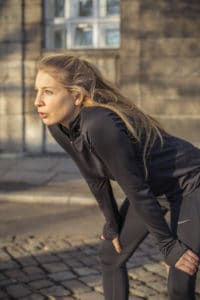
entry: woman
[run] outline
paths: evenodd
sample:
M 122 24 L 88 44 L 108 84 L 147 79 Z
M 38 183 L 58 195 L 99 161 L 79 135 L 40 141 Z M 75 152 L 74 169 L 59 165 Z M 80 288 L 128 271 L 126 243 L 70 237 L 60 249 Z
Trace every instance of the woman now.
M 200 150 L 190 143 L 184 140 L 167 133 L 158 121 L 143 112 L 127 98 L 122 95 L 118 89 L 104 78 L 95 66 L 87 61 L 74 56 L 68 56 L 64 54 L 45 56 L 38 64 L 38 71 L 35 84 L 37 92 L 35 102 L 39 115 L 55 139 L 74 160 L 96 199 L 105 217 L 106 222 L 103 228 L 102 241 L 99 251 L 99 256 L 102 270 L 104 295 L 106 300 L 127 300 L 129 293 L 129 283 L 126 262 L 149 232 L 154 236 L 166 263 L 169 268 L 168 282 L 169 300 L 195 300 L 195 281 L 199 262 L 200 244 L 200 228 L 199 224 L 200 216 Z M 124 191 L 126 197 L 119 210 L 109 180 L 116 180 Z M 171 221 L 169 227 L 164 217 L 163 202 L 163 195 L 171 211 Z

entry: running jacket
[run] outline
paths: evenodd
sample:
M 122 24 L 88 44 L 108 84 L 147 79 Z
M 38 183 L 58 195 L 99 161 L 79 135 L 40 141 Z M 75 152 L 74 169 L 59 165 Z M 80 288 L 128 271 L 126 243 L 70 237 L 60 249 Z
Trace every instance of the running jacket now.
M 177 261 L 188 248 L 184 243 L 180 241 L 172 233 L 164 217 L 158 198 L 164 195 L 168 202 L 173 202 L 194 190 L 200 183 L 200 150 L 188 141 L 174 136 L 163 131 L 164 144 L 162 148 L 159 139 L 152 148 L 151 153 L 147 161 L 148 175 L 147 181 L 144 176 L 144 165 L 142 159 L 144 140 L 140 143 L 137 143 L 134 137 L 130 135 L 123 121 L 117 114 L 108 108 L 97 106 L 84 107 L 84 105 L 74 119 L 69 122 L 69 128 L 65 127 L 61 124 L 49 125 L 48 128 L 55 139 L 61 146 L 71 157 L 75 162 L 94 196 L 105 218 L 106 222 L 104 229 L 104 237 L 111 240 L 119 234 L 120 226 L 120 217 L 117 204 L 111 186 L 110 180 L 114 180 L 118 183 L 133 206 L 144 220 L 150 233 L 154 236 L 163 255 L 165 260 L 169 265 L 174 266 Z

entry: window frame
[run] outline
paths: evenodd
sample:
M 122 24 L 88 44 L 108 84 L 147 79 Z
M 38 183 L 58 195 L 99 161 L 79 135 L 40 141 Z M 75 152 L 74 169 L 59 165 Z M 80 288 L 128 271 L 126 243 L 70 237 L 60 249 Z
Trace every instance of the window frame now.
M 65 0 L 65 10 L 64 17 L 53 17 L 54 12 L 53 11 L 54 0 L 44 0 L 44 15 L 45 35 L 45 39 L 44 48 L 47 50 L 63 50 L 65 49 L 69 50 L 78 49 L 82 50 L 93 49 L 120 49 L 120 14 L 107 16 L 103 15 L 99 5 L 100 5 L 100 1 L 108 1 L 106 0 L 93 0 L 93 17 L 74 17 L 74 5 L 70 5 L 74 0 Z M 75 26 L 79 24 L 88 24 L 93 26 L 93 32 L 92 36 L 93 44 L 92 46 L 85 45 L 81 45 L 75 46 L 74 42 L 75 38 L 73 31 Z M 108 23 L 110 29 L 112 26 L 114 29 L 119 30 L 119 44 L 115 45 L 106 45 L 101 38 L 101 30 L 102 24 Z M 53 31 L 54 26 L 57 27 L 61 27 L 65 28 L 66 32 L 66 39 L 65 48 L 60 48 L 54 47 L 51 40 L 53 35 L 48 33 Z

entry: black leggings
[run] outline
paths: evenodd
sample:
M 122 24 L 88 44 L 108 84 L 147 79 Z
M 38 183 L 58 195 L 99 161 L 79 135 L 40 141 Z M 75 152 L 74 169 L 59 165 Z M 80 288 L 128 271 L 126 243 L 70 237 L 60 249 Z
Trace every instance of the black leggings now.
M 134 208 L 126 197 L 119 210 L 122 217 L 122 226 L 119 234 L 119 238 L 122 249 L 122 253 L 117 253 L 113 245 L 111 240 L 102 240 L 99 250 L 99 255 L 103 279 L 103 287 L 105 300 L 128 300 L 129 294 L 129 284 L 128 271 L 126 265 L 127 260 L 131 257 L 138 246 L 145 238 L 149 233 L 145 224 L 138 214 L 135 212 Z M 171 206 L 171 221 L 170 226 L 172 231 L 176 233 L 179 239 L 185 243 L 192 250 L 198 255 L 200 256 L 200 188 L 197 189 L 182 199 L 179 205 L 176 204 Z M 195 300 L 195 290 L 196 274 L 192 276 L 171 266 L 170 268 L 167 285 L 168 285 L 169 300 Z

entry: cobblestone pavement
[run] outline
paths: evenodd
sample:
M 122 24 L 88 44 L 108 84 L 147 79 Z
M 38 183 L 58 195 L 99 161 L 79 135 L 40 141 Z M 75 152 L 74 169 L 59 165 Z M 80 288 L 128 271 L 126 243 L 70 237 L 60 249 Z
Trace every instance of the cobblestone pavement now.
M 73 239 L 68 236 L 59 237 L 55 236 L 47 236 L 45 238 L 37 238 L 34 236 L 16 237 L 16 236 L 6 241 L 0 241 L 0 245 L 1 249 L 0 254 L 0 299 L 5 300 L 9 299 L 32 300 L 40 300 L 47 299 L 52 300 L 56 299 L 61 300 L 94 300 L 104 300 L 103 294 L 101 276 L 101 271 L 97 253 L 100 241 L 98 237 L 86 239 Z M 167 299 L 167 277 L 159 252 L 149 235 L 129 260 L 127 264 L 129 272 L 130 284 L 130 300 L 148 299 L 149 300 L 163 300 Z M 200 285 L 197 284 L 197 299 L 200 299 Z
M 64 158 L 27 158 L 19 159 L 2 159 L 0 171 L 0 197 L 1 201 L 0 210 L 1 219 L 0 242 L 0 300 L 16 299 L 25 300 L 104 300 L 102 285 L 102 278 L 98 255 L 98 247 L 101 242 L 98 236 L 103 224 L 103 217 L 98 210 L 89 206 L 94 200 L 71 160 Z M 162 262 L 162 258 L 151 236 L 148 236 L 127 263 L 129 274 L 130 295 L 129 300 L 167 300 L 167 275 Z M 200 300 L 200 279 L 198 274 L 196 289 L 197 295 L 196 300 Z M 74 203 L 84 204 L 75 209 Z M 29 185 L 34 183 L 34 187 Z M 117 196 L 117 200 L 121 198 Z

